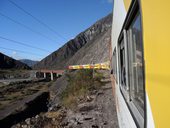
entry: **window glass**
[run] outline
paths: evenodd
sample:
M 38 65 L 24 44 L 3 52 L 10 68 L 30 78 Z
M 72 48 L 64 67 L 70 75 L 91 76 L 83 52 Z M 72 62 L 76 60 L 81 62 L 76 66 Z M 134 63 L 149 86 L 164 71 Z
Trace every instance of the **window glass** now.
M 127 89 L 127 88 L 126 85 L 127 87 L 126 80 L 126 71 L 125 67 L 126 69 L 125 62 L 125 53 L 124 40 L 122 39 L 120 46 L 120 53 L 119 51 L 120 55 L 120 82 L 121 86 L 125 89 Z
M 112 59 L 113 63 L 113 74 L 116 80 L 117 83 L 117 59 L 116 50 L 115 48 L 113 55 L 113 61 Z
M 129 69 L 130 91 L 130 97 L 132 101 L 137 108 L 143 117 L 144 115 L 144 86 L 143 69 L 143 58 L 142 39 L 141 22 L 141 18 L 140 13 L 138 13 L 135 18 L 130 27 L 128 31 L 129 31 L 130 34 L 127 35 L 131 35 L 127 37 L 132 39 L 128 39 L 129 49 Z
M 144 101 L 145 97 L 144 88 L 144 77 L 143 52 L 142 32 L 141 23 L 141 16 L 139 11 L 135 10 L 135 12 L 133 12 L 137 15 L 133 17 L 132 22 L 130 22 L 126 28 L 126 25 L 120 36 L 120 39 L 118 45 L 118 60 L 119 78 L 120 88 L 123 95 L 129 108 L 131 111 L 135 119 L 135 121 L 140 128 L 144 127 Z

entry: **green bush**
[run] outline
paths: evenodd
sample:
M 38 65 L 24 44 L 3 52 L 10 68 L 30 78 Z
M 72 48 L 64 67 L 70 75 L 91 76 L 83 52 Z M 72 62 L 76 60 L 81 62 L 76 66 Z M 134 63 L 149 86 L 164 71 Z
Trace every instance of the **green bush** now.
M 100 88 L 101 84 L 102 86 L 101 79 L 103 78 L 103 74 L 96 71 L 85 69 L 87 70 L 79 70 L 75 72 L 77 73 L 71 74 L 66 74 L 66 76 L 68 83 L 67 88 L 65 89 L 61 95 L 61 99 L 64 106 L 68 107 L 75 106 L 77 103 L 77 99 L 80 97 L 86 97 L 91 90 Z

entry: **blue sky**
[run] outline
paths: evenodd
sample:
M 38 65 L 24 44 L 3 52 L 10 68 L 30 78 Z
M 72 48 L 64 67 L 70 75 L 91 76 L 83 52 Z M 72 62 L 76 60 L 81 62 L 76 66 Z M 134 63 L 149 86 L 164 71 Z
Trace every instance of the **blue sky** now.
M 111 12 L 113 4 L 112 0 L 11 0 L 38 19 L 49 26 L 51 28 L 55 30 L 59 35 L 50 30 L 32 18 L 16 7 L 7 0 L 0 0 L 0 37 L 3 37 L 24 43 L 31 46 L 36 47 L 47 50 L 47 52 L 32 48 L 21 45 L 7 41 L 3 39 L 0 39 L 0 52 L 5 54 L 16 59 L 25 59 L 40 60 L 45 57 L 52 52 L 56 50 L 69 40 L 75 37 L 75 36 L 89 27 L 98 20 Z M 8 17 L 28 27 L 29 29 L 24 28 L 23 26 L 17 24 L 1 15 L 9 16 Z M 33 54 L 27 54 L 27 52 L 31 53 Z M 30 29 L 34 31 L 28 30 Z

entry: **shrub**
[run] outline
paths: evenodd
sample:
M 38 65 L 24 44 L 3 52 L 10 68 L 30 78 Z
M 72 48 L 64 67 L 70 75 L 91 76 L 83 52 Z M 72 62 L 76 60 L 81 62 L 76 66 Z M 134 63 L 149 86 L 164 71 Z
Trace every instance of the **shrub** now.
M 61 97 L 62 102 L 65 107 L 73 107 L 77 104 L 77 100 L 81 97 L 82 98 L 87 96 L 91 90 L 96 89 L 97 89 L 102 85 L 101 80 L 103 78 L 103 74 L 96 71 L 85 69 L 87 70 L 79 70 L 77 71 L 73 74 L 66 74 L 66 76 L 68 83 L 67 88 L 62 92 Z

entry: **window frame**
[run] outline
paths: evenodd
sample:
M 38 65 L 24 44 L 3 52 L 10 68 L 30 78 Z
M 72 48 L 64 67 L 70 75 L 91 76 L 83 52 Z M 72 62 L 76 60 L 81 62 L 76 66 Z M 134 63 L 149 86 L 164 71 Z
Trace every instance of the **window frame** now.
M 143 38 L 142 39 L 142 56 L 143 72 L 142 71 L 143 77 L 143 85 L 144 103 L 144 110 L 141 108 L 143 111 L 144 116 L 143 114 L 142 116 L 135 104 L 131 100 L 130 92 L 130 88 L 128 91 L 123 89 L 122 90 L 121 84 L 119 79 L 120 89 L 120 91 L 125 100 L 126 103 L 133 118 L 137 127 L 140 128 L 145 127 L 147 126 L 146 113 L 146 100 L 145 83 L 145 68 L 144 53 L 143 44 L 144 46 Z M 139 0 L 133 0 L 131 4 L 124 23 L 118 39 L 118 47 L 117 45 L 118 51 L 118 63 L 119 61 L 118 67 L 120 70 L 120 56 L 119 45 L 122 39 L 125 38 L 125 45 L 127 42 L 127 32 L 128 28 L 132 25 L 135 20 L 137 14 L 139 13 L 141 17 L 141 30 L 142 38 L 143 36 L 142 19 L 142 14 L 140 6 L 140 4 Z M 127 74 L 128 84 L 129 84 L 129 79 L 128 74 L 129 76 L 129 71 L 125 74 Z M 127 53 L 128 47 L 127 45 L 126 50 L 127 48 L 126 53 L 127 57 L 129 53 L 128 51 Z M 120 74 L 119 72 L 119 77 L 121 80 Z M 127 65 L 128 67 L 128 64 Z
M 118 78 L 117 70 L 118 72 L 117 67 L 117 51 L 115 46 L 113 53 L 112 60 L 113 71 L 113 75 L 115 79 L 115 80 L 117 84 Z M 115 62 L 114 63 L 114 61 L 115 61 Z
M 144 118 L 144 114 L 143 116 L 142 113 L 144 113 L 142 108 L 135 102 L 133 102 L 134 104 L 137 108 L 137 109 L 141 109 L 139 110 L 141 114 Z M 132 34 L 132 29 L 131 31 L 130 26 L 128 29 L 130 38 L 130 42 L 133 43 Z M 131 25 L 133 25 L 133 24 L 139 15 L 141 16 L 140 12 L 138 11 L 135 16 L 133 20 L 133 22 L 131 22 Z M 130 49 L 130 53 L 129 51 L 130 54 L 136 54 L 131 52 L 133 51 L 131 51 L 133 48 L 132 44 L 130 45 L 129 43 L 128 49 Z M 144 57 L 143 54 L 143 45 L 142 48 L 142 59 Z M 131 96 L 131 93 L 130 95 L 130 99 L 131 101 L 134 97 Z M 130 90 L 130 93 L 132 92 L 132 87 Z M 144 65 L 144 63 L 142 60 L 142 65 Z M 128 56 L 132 56 L 134 55 L 130 55 Z M 142 67 L 142 71 L 144 70 Z M 141 42 L 143 43 L 142 40 Z M 141 73 L 143 74 L 144 72 Z M 144 76 L 143 79 L 144 80 Z M 144 81 L 143 82 L 144 85 Z
M 121 92 L 127 102 L 128 101 L 130 100 L 129 93 L 129 85 L 128 81 L 129 83 L 128 79 L 127 64 L 127 56 L 126 58 L 127 54 L 127 50 L 125 50 L 125 64 L 126 78 L 126 87 L 125 89 L 123 84 L 122 86 L 121 78 L 122 80 L 121 72 L 122 68 L 121 70 L 121 64 L 120 60 L 121 62 L 120 56 L 120 52 L 122 45 L 123 45 L 124 45 L 124 49 L 127 49 L 126 45 L 125 47 L 126 43 L 126 42 L 122 34 L 121 37 L 118 43 L 118 60 L 119 74 L 119 85 L 121 86 L 119 86 L 121 90 Z M 121 43 L 123 42 L 123 44 Z

